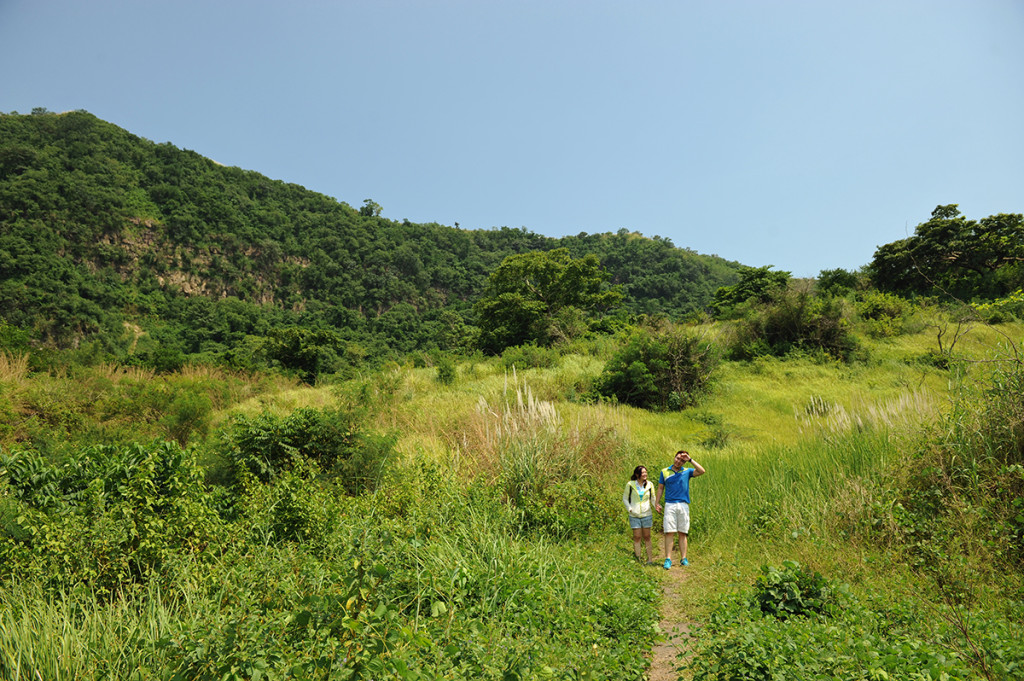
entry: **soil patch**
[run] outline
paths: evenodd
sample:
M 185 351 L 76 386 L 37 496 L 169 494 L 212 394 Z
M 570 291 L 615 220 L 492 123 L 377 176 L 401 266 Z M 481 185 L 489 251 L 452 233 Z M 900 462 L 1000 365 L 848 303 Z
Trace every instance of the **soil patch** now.
M 685 642 L 689 638 L 690 622 L 680 608 L 682 591 L 688 578 L 688 572 L 691 568 L 674 565 L 671 569 L 664 571 L 660 567 L 656 568 L 663 573 L 663 590 L 660 627 L 665 638 L 657 643 L 652 650 L 652 659 L 648 677 L 650 681 L 676 681 L 680 678 L 676 668 L 678 662 L 677 657 Z

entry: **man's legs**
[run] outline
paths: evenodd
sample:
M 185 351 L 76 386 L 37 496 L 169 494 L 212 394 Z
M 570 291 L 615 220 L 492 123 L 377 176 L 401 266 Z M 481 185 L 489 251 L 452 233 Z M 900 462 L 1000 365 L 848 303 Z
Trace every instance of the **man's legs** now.
M 679 542 L 681 557 L 681 563 L 686 564 L 687 560 L 688 538 L 688 533 L 679 533 Z
M 679 551 L 685 559 L 686 555 L 686 535 L 679 533 L 665 533 L 665 558 L 672 558 L 672 545 L 674 544 L 677 537 L 679 538 Z

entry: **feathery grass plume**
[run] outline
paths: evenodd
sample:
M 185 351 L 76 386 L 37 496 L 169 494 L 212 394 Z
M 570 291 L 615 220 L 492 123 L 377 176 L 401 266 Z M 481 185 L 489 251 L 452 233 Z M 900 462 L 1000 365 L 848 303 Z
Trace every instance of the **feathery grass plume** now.
M 577 418 L 574 424 L 567 425 L 552 402 L 537 399 L 514 369 L 506 375 L 502 392 L 496 399 L 479 398 L 475 412 L 465 416 L 445 434 L 458 466 L 467 474 L 496 485 L 502 498 L 520 513 L 522 529 L 560 536 L 603 524 L 607 521 L 609 506 L 604 491 L 611 476 L 621 469 L 621 442 L 612 429 L 605 425 Z
M 795 418 L 798 422 L 799 432 L 827 436 L 842 433 L 875 429 L 886 429 L 909 428 L 927 423 L 937 415 L 937 405 L 931 393 L 921 390 L 902 392 L 891 398 L 877 402 L 864 399 L 849 409 L 818 395 L 813 395 L 803 409 L 795 408 Z
M 565 472 L 575 466 L 603 472 L 616 469 L 610 462 L 617 458 L 614 454 L 620 444 L 612 427 L 579 417 L 571 424 L 566 424 L 553 403 L 536 398 L 531 388 L 520 380 L 514 368 L 506 376 L 501 394 L 493 401 L 482 395 L 478 398 L 475 410 L 453 425 L 444 435 L 449 446 L 464 464 L 493 480 L 509 465 L 521 470 L 542 469 L 548 473 Z

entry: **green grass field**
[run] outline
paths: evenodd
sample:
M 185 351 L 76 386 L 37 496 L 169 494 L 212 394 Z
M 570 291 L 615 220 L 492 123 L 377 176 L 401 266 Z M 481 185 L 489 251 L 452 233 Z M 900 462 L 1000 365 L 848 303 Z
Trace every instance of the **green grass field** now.
M 662 570 L 635 564 L 619 495 L 634 465 L 663 468 L 684 447 L 709 470 L 693 487 L 692 564 L 677 605 L 698 632 L 681 656 L 681 678 L 931 678 L 1019 678 L 1024 651 L 1015 634 L 1024 623 L 1017 502 L 1001 490 L 1024 489 L 1020 464 L 981 452 L 987 409 L 1008 392 L 1020 403 L 1013 370 L 992 384 L 1011 354 L 1022 325 L 976 326 L 957 339 L 948 369 L 937 365 L 938 328 L 922 323 L 915 334 L 863 342 L 863 359 L 850 365 L 810 356 L 721 363 L 707 399 L 681 412 L 651 412 L 588 397 L 607 357 L 607 344 L 562 357 L 556 368 L 511 369 L 494 359 L 461 362 L 452 385 L 439 383 L 435 367 L 396 366 L 351 380 L 309 388 L 196 368 L 160 378 L 105 369 L 76 376 L 31 376 L 17 357 L 0 362 L 3 407 L 11 417 L 4 437 L 33 432 L 59 456 L 58 437 L 130 434 L 131 414 L 148 414 L 138 432 L 158 439 L 184 424 L 195 409 L 186 391 L 213 395 L 190 439 L 198 461 L 223 466 L 214 444 L 235 418 L 346 406 L 360 408 L 367 428 L 394 436 L 395 458 L 389 479 L 376 490 L 355 498 L 300 465 L 267 484 L 232 488 L 231 495 L 182 497 L 172 515 L 152 515 L 93 489 L 105 502 L 66 522 L 29 508 L 0 477 L 0 544 L 7 562 L 0 588 L 0 679 L 539 678 L 641 679 L 653 644 Z M 173 536 L 190 548 L 145 545 L 145 536 Z M 202 543 L 189 504 L 221 509 L 202 518 Z M 123 557 L 148 551 L 150 573 Z M 940 523 L 925 517 L 937 499 L 944 504 Z M 1017 433 L 1009 407 L 1007 438 Z

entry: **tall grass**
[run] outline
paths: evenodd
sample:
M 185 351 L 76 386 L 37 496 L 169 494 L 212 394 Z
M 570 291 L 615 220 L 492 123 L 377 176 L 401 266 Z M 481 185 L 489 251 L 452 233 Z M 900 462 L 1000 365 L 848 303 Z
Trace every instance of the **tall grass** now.
M 854 480 L 863 480 L 867 484 L 882 471 L 893 453 L 892 435 L 885 428 L 852 432 L 830 439 L 804 442 L 792 447 L 773 445 L 762 448 L 733 449 L 707 458 L 709 474 L 693 482 L 693 504 L 695 536 L 705 535 L 711 539 L 760 536 L 776 537 L 809 532 L 822 533 L 839 503 L 858 503 L 842 494 Z
M 0 353 L 0 382 L 16 385 L 21 383 L 28 375 L 29 371 L 29 357 L 28 353 L 17 355 L 4 351 Z
M 28 584 L 0 591 L 0 677 L 8 681 L 120 679 L 143 681 L 152 678 L 165 662 L 155 644 L 170 632 L 175 615 L 164 605 L 158 590 L 154 588 L 142 596 L 107 602 L 100 602 L 94 594 L 82 590 L 54 595 L 45 594 L 38 587 Z
M 454 422 L 443 434 L 458 467 L 492 482 L 502 478 L 511 485 L 540 489 L 552 481 L 590 476 L 604 482 L 620 471 L 622 458 L 622 440 L 610 424 L 588 419 L 577 413 L 575 419 L 566 419 L 553 402 L 536 398 L 532 390 L 514 369 L 505 375 L 501 393 L 491 400 L 480 394 L 475 409 Z

